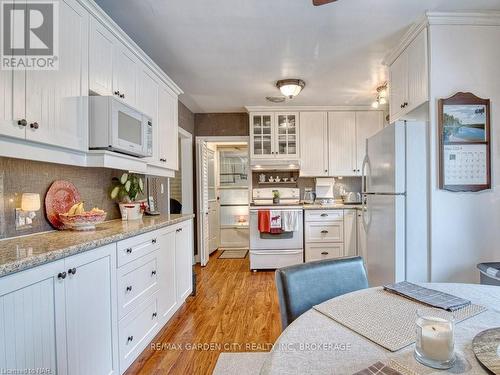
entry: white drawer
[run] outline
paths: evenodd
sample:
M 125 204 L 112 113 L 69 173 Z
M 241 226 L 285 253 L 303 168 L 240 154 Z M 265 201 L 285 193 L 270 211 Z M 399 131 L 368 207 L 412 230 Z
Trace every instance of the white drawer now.
M 139 304 L 150 296 L 158 289 L 157 270 L 157 252 L 153 252 L 134 261 L 118 269 L 117 277 L 118 279 L 118 310 L 119 318 L 124 316 Z
M 299 249 L 300 250 L 250 250 L 250 269 L 254 270 L 263 269 L 275 269 L 287 266 L 303 263 L 303 250 Z
M 343 221 L 337 221 L 335 222 L 310 222 L 306 223 L 305 228 L 305 242 L 343 242 L 343 238 L 344 230 Z
M 157 292 L 140 305 L 119 322 L 119 346 L 120 366 L 122 374 L 138 356 L 155 336 L 159 329 L 159 325 L 157 309 Z
M 343 220 L 343 212 L 342 208 L 337 210 L 305 210 L 305 222 L 320 222 L 339 221 Z
M 344 243 L 311 243 L 306 245 L 305 252 L 305 258 L 306 262 L 324 259 L 328 259 L 339 258 L 344 256 Z
M 159 248 L 159 242 L 156 238 L 160 235 L 158 231 L 153 231 L 133 237 L 117 242 L 117 266 L 120 267 L 153 251 Z

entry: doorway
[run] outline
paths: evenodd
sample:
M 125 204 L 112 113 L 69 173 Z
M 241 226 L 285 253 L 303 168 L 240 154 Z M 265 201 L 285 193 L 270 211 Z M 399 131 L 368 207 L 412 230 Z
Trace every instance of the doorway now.
M 211 254 L 217 250 L 225 250 L 248 249 L 249 243 L 248 215 L 249 205 L 249 191 L 250 183 L 248 137 L 196 137 L 197 161 L 197 182 L 198 244 L 198 260 L 203 267 L 207 264 Z

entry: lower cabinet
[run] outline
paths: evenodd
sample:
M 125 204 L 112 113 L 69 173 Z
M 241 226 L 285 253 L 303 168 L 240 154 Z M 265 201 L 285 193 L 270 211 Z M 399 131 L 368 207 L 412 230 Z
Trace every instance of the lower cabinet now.
M 116 252 L 114 245 L 109 245 L 97 249 L 15 274 L 0 279 L 0 368 L 14 370 L 43 368 L 50 369 L 50 373 L 67 374 L 117 374 L 118 370 L 115 294 Z
M 47 369 L 47 374 L 106 375 L 123 373 L 147 346 L 155 336 L 182 305 L 192 290 L 193 228 L 191 219 L 178 224 L 143 234 L 27 270 L 0 278 L 0 369 L 14 373 L 34 369 Z

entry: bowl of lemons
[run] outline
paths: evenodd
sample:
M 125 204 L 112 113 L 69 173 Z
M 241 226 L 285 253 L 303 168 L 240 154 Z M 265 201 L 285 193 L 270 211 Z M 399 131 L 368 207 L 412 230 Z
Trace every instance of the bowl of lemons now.
M 93 208 L 89 211 L 85 211 L 84 202 L 78 202 L 72 206 L 68 212 L 59 214 L 59 218 L 66 228 L 63 229 L 68 229 L 81 231 L 90 230 L 95 230 L 97 224 L 101 224 L 105 220 L 107 213 L 103 210 L 96 207 Z

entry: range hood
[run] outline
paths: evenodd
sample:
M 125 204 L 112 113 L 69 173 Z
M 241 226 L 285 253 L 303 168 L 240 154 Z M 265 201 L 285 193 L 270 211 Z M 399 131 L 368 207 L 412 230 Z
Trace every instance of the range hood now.
M 253 159 L 250 164 L 252 171 L 300 171 L 300 160 L 296 159 L 290 160 L 277 160 L 267 159 L 263 160 Z

